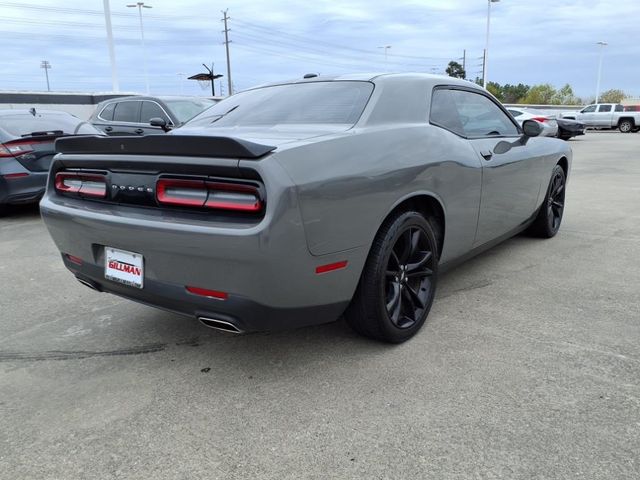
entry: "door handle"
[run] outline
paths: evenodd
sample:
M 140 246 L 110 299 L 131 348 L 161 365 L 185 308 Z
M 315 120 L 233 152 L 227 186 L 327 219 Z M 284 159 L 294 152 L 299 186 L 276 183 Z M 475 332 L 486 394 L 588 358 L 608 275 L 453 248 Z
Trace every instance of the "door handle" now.
M 108 126 L 103 129 L 107 132 L 111 132 L 113 129 L 113 127 L 109 126 Z
M 145 131 L 141 128 L 137 128 L 139 129 L 135 129 L 134 132 L 137 134 L 143 134 L 144 132 Z
M 482 150 L 480 153 L 483 158 L 488 161 L 489 160 L 492 158 L 493 154 L 494 153 L 489 150 Z

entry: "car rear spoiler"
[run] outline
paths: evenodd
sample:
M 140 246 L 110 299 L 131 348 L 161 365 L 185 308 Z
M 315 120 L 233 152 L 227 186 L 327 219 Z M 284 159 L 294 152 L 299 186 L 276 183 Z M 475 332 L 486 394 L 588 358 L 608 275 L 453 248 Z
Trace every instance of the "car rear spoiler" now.
M 56 153 L 77 154 L 125 154 L 204 157 L 215 157 L 249 159 L 257 159 L 276 149 L 276 146 L 263 145 L 240 139 L 229 137 L 222 137 L 187 135 L 149 135 L 145 136 L 120 136 L 116 137 L 88 136 L 58 138 L 55 143 Z

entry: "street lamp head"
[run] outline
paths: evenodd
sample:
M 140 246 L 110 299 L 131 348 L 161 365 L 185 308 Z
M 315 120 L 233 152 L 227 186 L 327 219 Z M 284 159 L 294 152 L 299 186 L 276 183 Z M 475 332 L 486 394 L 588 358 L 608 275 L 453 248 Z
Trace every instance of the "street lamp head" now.
M 607 46 L 608 44 L 608 43 L 603 41 L 599 41 L 598 43 L 597 41 L 597 44 L 603 46 Z
M 501 1 L 499 0 L 489 0 L 491 4 L 492 3 L 497 3 Z

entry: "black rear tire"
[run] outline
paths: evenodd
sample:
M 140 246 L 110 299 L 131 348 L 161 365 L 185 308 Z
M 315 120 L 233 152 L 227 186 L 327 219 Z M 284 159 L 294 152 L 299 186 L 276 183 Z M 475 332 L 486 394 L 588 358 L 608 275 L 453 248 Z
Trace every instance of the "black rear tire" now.
M 557 233 L 561 224 L 564 210 L 565 196 L 566 176 L 564 171 L 560 165 L 556 165 L 553 170 L 550 182 L 543 202 L 537 216 L 529 230 L 533 235 L 544 238 L 553 238 Z
M 631 120 L 623 120 L 619 122 L 618 127 L 619 131 L 623 133 L 631 133 L 633 130 L 635 126 Z
M 418 332 L 426 320 L 432 304 L 436 289 L 439 257 L 435 231 L 430 222 L 421 214 L 415 211 L 398 212 L 385 221 L 376 236 L 361 276 L 357 290 L 345 314 L 346 320 L 355 331 L 365 336 L 390 343 L 400 343 L 406 341 Z

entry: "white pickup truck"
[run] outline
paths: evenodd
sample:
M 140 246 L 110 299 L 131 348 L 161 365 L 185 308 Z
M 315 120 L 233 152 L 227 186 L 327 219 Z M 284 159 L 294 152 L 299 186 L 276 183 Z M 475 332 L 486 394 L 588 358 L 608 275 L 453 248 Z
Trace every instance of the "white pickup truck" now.
M 624 111 L 624 107 L 620 104 L 604 103 L 589 105 L 578 112 L 565 112 L 561 118 L 577 120 L 582 123 L 587 127 L 602 128 L 617 128 L 624 133 L 635 132 L 640 130 L 640 112 Z

